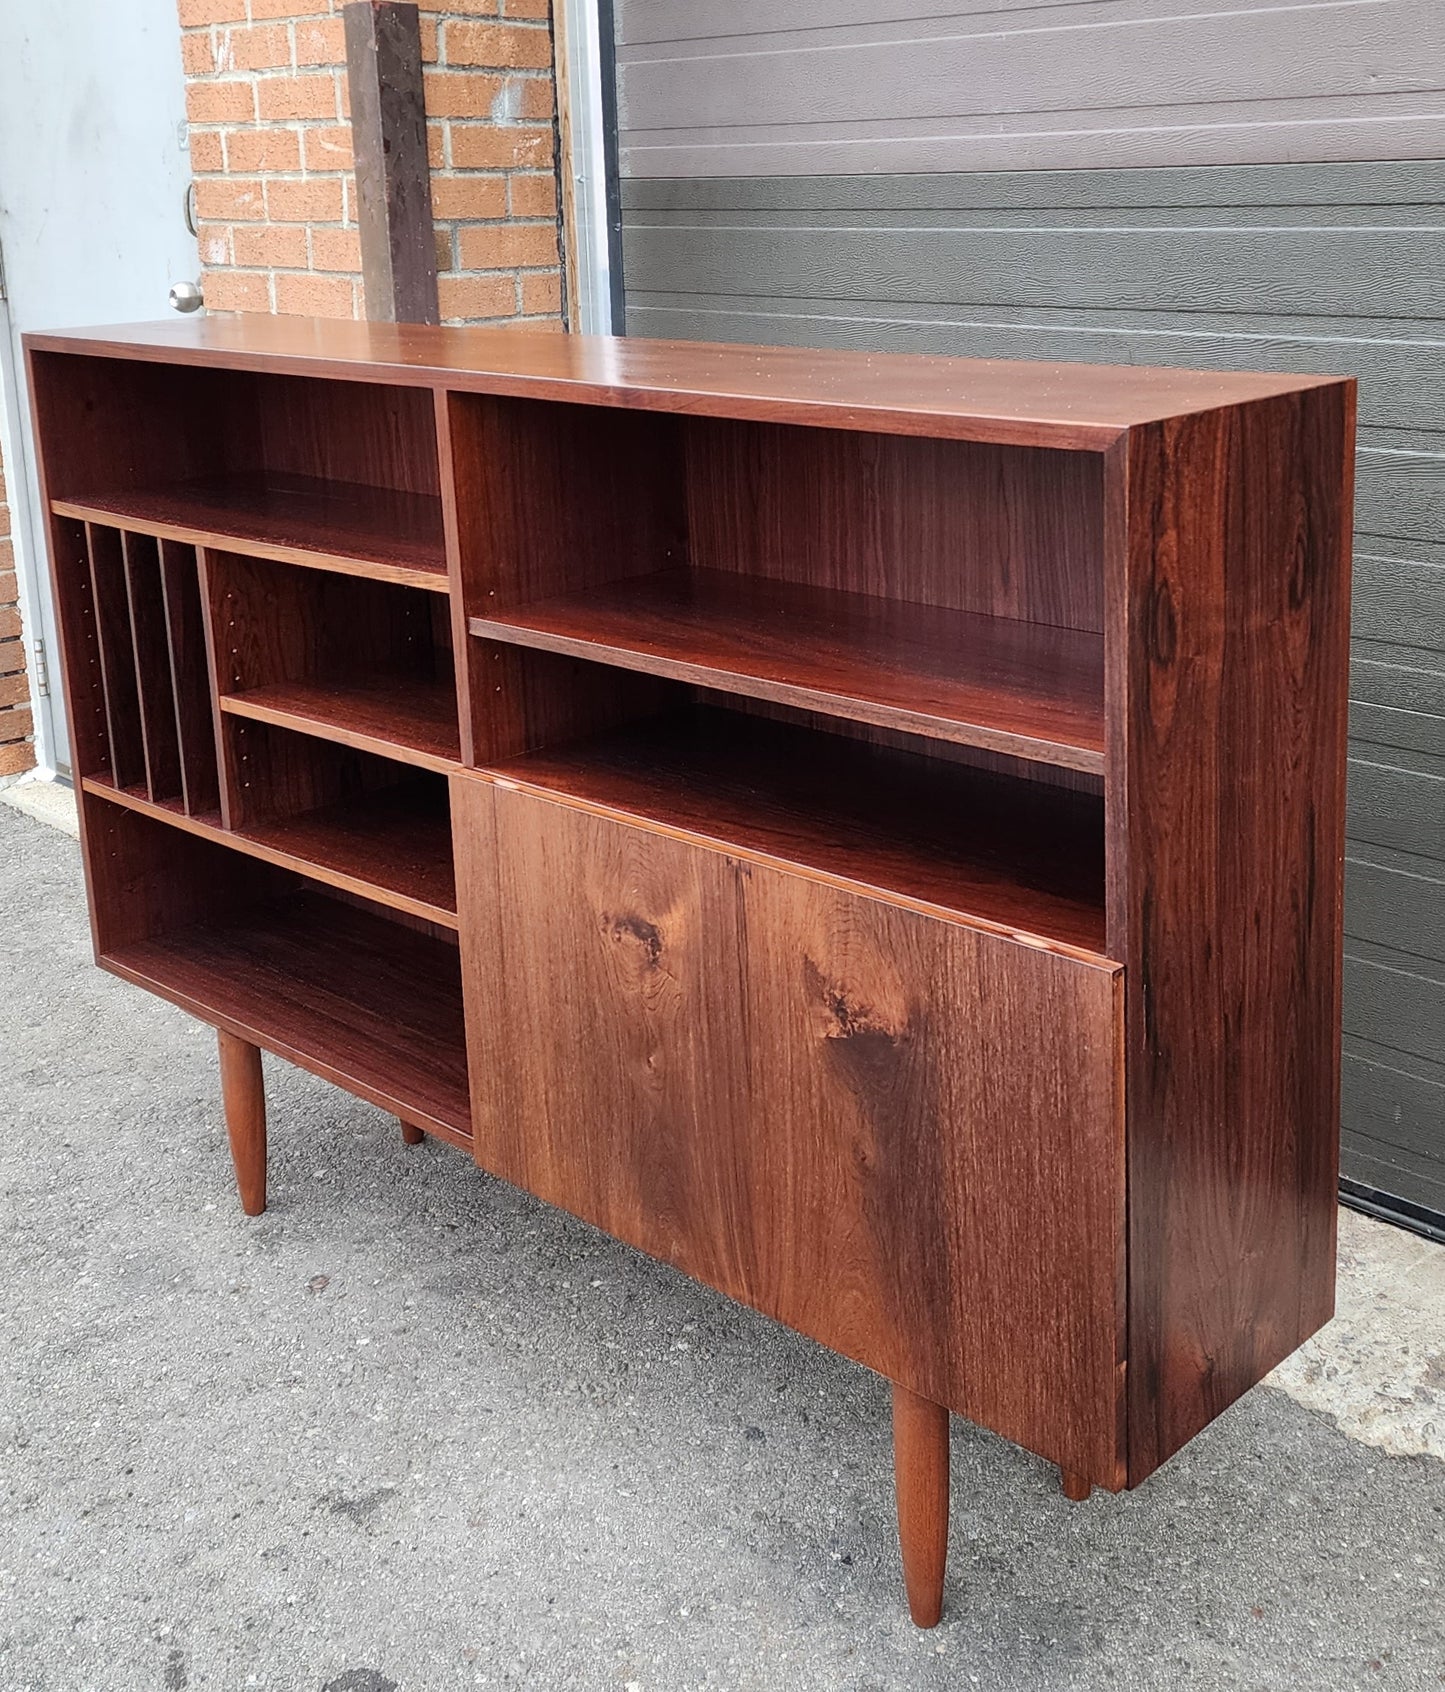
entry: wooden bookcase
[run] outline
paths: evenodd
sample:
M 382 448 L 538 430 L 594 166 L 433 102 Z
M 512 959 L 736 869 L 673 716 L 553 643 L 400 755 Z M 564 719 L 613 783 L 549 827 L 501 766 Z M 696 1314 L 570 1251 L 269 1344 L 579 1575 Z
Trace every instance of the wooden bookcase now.
M 265 1205 L 264 1047 L 471 1152 L 481 1165 L 878 1371 L 893 1382 L 900 1537 L 912 1615 L 938 1619 L 947 1539 L 947 1412 L 977 1420 L 1059 1464 L 1069 1496 L 1139 1484 L 1332 1312 L 1353 387 L 1347 380 L 917 359 L 268 319 L 212 319 L 28 339 L 97 961 L 218 1027 L 227 1118 L 245 1206 Z

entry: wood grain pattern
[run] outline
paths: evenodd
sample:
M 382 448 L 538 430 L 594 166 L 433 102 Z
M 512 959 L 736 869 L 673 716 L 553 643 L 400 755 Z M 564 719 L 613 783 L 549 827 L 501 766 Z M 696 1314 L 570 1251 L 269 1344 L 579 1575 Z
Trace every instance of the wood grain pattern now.
M 855 431 L 691 418 L 683 428 L 688 500 L 688 560 L 697 569 L 736 571 L 755 577 L 1068 628 L 1101 630 L 1103 577 L 1100 553 L 1101 460 L 1084 453 L 862 434 Z
M 1122 1482 L 1122 1122 L 1116 1087 L 1118 972 L 1011 942 L 461 775 L 454 782 L 477 1161 L 486 1167 L 902 1383 L 1112 1487 Z
M 35 359 L 66 352 L 211 369 L 281 371 L 333 380 L 363 373 L 372 384 L 423 384 L 439 389 L 640 410 L 755 419 L 893 434 L 1102 451 L 1133 425 L 1290 392 L 1316 378 L 1117 366 L 937 358 L 924 362 L 898 355 L 857 356 L 844 352 L 564 335 L 515 329 L 454 329 L 257 315 L 238 318 L 209 314 L 198 319 L 27 335 L 24 344 Z
M 220 696 L 221 711 L 267 722 L 445 774 L 460 764 L 456 690 L 450 680 L 428 681 L 371 672 L 346 682 L 279 681 Z
M 472 634 L 621 666 L 692 683 L 1089 772 L 1103 770 L 1103 654 L 1100 639 L 1084 632 L 746 576 L 734 571 L 688 570 L 633 576 L 585 591 L 513 606 L 469 621 Z
M 132 650 L 139 703 L 147 791 L 152 800 L 158 801 L 181 796 L 181 770 L 177 706 L 172 682 L 169 635 L 156 541 L 144 535 L 121 535 Z
M 312 477 L 272 475 L 263 478 L 232 475 L 210 481 L 132 489 L 116 494 L 90 493 L 54 501 L 57 513 L 198 546 L 217 548 L 242 545 L 254 556 L 401 583 L 443 593 L 447 591 L 439 502 L 434 498 L 360 486 L 323 483 Z
M 86 523 L 91 590 L 106 717 L 110 767 L 115 782 L 122 786 L 141 785 L 145 780 L 145 758 L 122 542 L 118 530 Z
M 949 1520 L 949 1414 L 946 1408 L 922 1397 L 895 1383 L 892 1394 L 895 1482 L 900 1548 L 910 1616 L 918 1628 L 933 1628 L 941 1618 Z
M 798 870 L 1045 945 L 1104 952 L 1103 803 L 1092 795 L 1016 781 L 919 754 L 863 744 L 789 724 L 717 710 L 681 707 L 664 717 L 496 764 L 497 781 L 675 834 L 777 867 Z
M 212 918 L 101 952 L 101 965 L 195 1014 L 453 1143 L 470 1146 L 470 1122 L 460 980 L 456 949 L 375 915 L 318 894 L 269 900 L 225 918 Z
M 218 1055 L 224 1115 L 243 1213 L 255 1217 L 266 1210 L 267 1144 L 267 1122 L 261 1053 L 259 1048 L 224 1029 L 218 1030 Z
M 159 542 L 163 599 L 166 617 L 168 658 L 175 702 L 182 796 L 188 814 L 197 816 L 212 813 L 218 806 L 217 724 L 212 700 L 197 560 L 194 549 L 169 541 Z
M 1340 973 L 1353 383 L 1139 431 L 1126 452 L 1128 540 L 1111 573 L 1116 609 L 1110 639 L 1110 950 L 1127 964 L 1130 1268 L 1130 1481 L 1138 1482 L 1323 1323 L 1332 1314 L 1338 1149 Z

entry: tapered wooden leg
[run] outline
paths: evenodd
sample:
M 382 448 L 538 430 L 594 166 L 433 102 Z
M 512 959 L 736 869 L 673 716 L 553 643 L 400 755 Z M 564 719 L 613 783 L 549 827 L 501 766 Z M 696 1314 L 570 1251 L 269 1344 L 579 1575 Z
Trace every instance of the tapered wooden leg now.
M 1092 1485 L 1085 1477 L 1075 1472 L 1060 1468 L 1063 1493 L 1072 1501 L 1084 1501 L 1091 1495 Z
M 949 1416 L 948 1409 L 897 1384 L 893 1385 L 893 1414 L 895 1481 L 899 1536 L 907 1598 L 911 1618 L 920 1629 L 936 1626 L 941 1615 L 949 1519 Z
M 224 1113 L 242 1206 L 248 1216 L 260 1215 L 266 1208 L 266 1117 L 261 1052 L 256 1046 L 223 1030 L 219 1031 L 219 1056 Z
M 421 1144 L 425 1138 L 424 1131 L 403 1119 L 398 1118 L 403 1142 L 408 1145 L 414 1145 Z

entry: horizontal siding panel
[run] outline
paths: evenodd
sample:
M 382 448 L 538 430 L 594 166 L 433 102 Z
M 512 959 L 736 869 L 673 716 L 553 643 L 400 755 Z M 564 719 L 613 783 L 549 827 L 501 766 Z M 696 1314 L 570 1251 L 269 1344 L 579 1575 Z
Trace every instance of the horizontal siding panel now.
M 756 290 L 799 300 L 867 298 L 983 306 L 1006 299 L 1014 306 L 1051 306 L 1066 298 L 1078 307 L 1253 313 L 1299 312 L 1445 318 L 1445 228 L 1369 227 L 1278 228 L 1265 225 L 1221 228 L 1188 223 L 1156 228 L 872 227 L 866 221 L 800 230 L 733 225 L 657 225 L 628 219 L 624 227 L 624 272 L 629 288 L 684 293 L 705 277 L 709 292 L 745 295 Z
M 1345 988 L 1344 1027 L 1346 1034 L 1422 1058 L 1437 1058 L 1441 1049 L 1440 1030 L 1445 1027 L 1445 983 L 1406 968 L 1395 968 L 1347 955 L 1344 964 Z
M 951 172 L 923 175 L 874 173 L 843 176 L 623 179 L 618 186 L 624 212 L 648 210 L 702 213 L 738 209 L 757 215 L 778 210 L 1002 210 L 1040 208 L 1051 211 L 1178 207 L 1290 207 L 1399 206 L 1438 207 L 1445 201 L 1445 159 L 1392 160 L 1176 168 Z
M 1202 0 L 1185 9 L 1165 0 L 1087 0 L 1055 6 L 821 10 L 811 3 L 763 18 L 755 8 L 617 0 L 619 154 L 623 176 L 775 175 L 1067 168 L 1435 156 L 1445 106 L 1445 37 L 1436 0 L 1294 0 L 1286 5 Z
M 1433 859 L 1445 857 L 1445 779 L 1356 756 L 1349 763 L 1347 797 L 1347 834 L 1349 839 Z
M 1416 957 L 1445 965 L 1445 864 L 1439 878 L 1414 875 L 1352 859 L 1348 864 L 1344 924 L 1346 936 L 1397 950 L 1405 958 Z M 1437 1039 L 1436 1050 L 1445 1058 L 1445 1046 Z

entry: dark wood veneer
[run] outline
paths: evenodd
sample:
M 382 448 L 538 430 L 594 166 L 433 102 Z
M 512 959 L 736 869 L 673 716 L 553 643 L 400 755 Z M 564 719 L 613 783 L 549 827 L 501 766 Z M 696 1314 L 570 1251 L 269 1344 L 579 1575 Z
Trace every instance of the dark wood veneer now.
M 1353 384 L 1325 378 L 923 359 L 284 319 L 212 317 L 27 340 L 97 959 L 218 1027 L 227 1122 L 245 1209 L 264 1207 L 266 1124 L 259 1047 L 301 1064 L 506 1177 L 882 1373 L 892 1381 L 901 1550 L 914 1620 L 937 1621 L 947 1539 L 950 1408 L 1057 1462 L 1068 1498 L 1138 1484 L 1326 1319 L 1332 1309 Z

